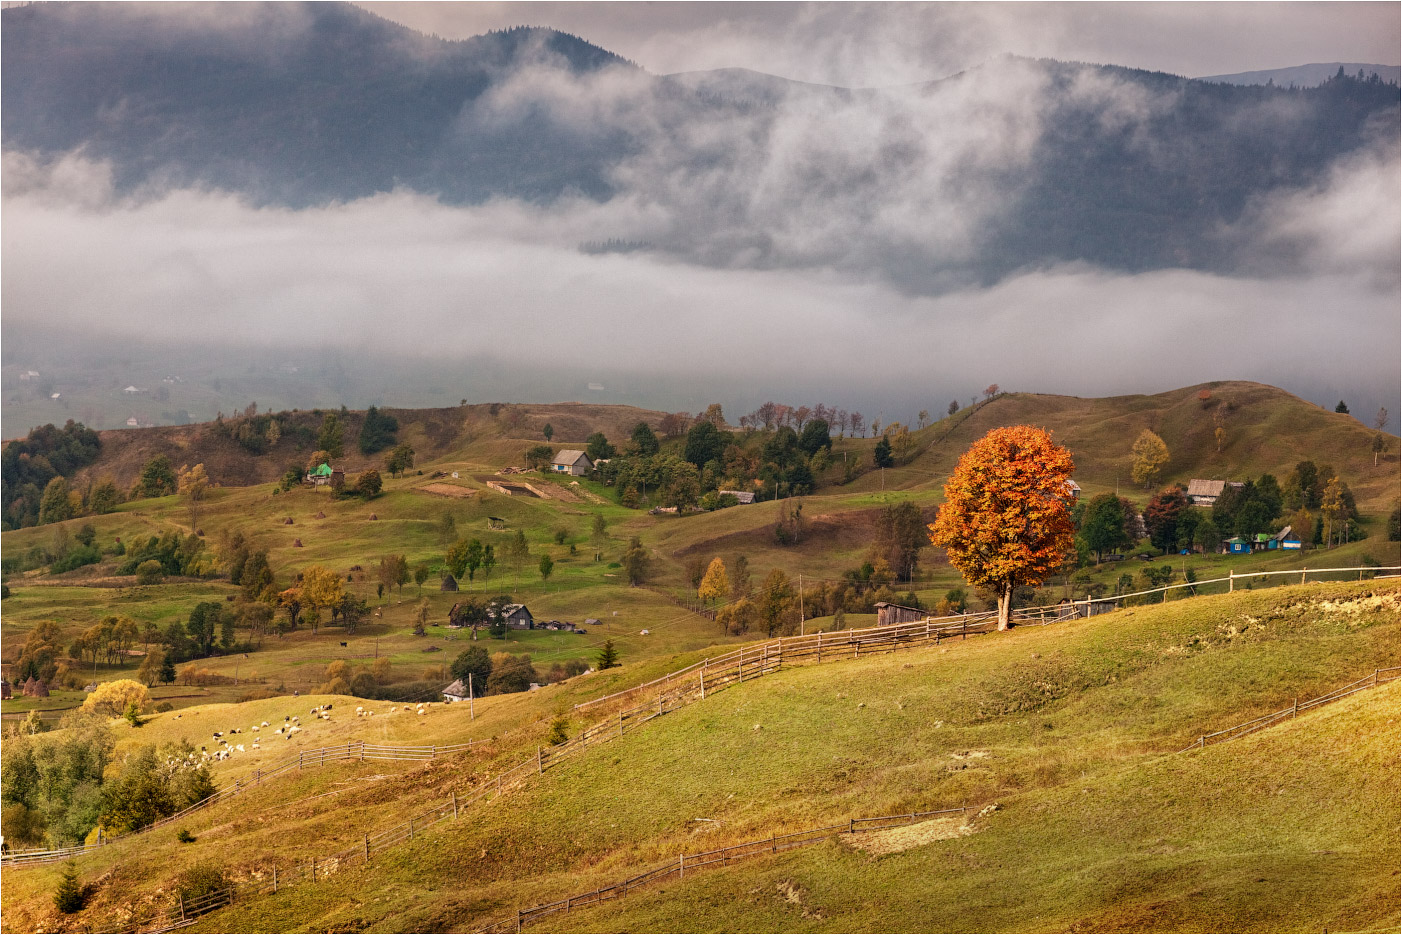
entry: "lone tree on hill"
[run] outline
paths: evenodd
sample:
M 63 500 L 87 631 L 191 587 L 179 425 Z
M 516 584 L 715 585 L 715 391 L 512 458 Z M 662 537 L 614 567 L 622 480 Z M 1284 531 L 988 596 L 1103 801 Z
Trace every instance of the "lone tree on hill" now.
M 873 460 L 876 467 L 881 468 L 893 467 L 896 463 L 892 454 L 892 447 L 888 437 L 883 435 L 880 441 L 878 441 L 873 451 Z
M 542 433 L 547 442 L 549 442 L 553 439 L 554 431 L 553 426 L 547 422 L 543 428 Z
M 598 654 L 597 665 L 597 669 L 602 670 L 620 666 L 619 655 L 615 647 L 612 639 L 608 639 Z
M 930 529 L 931 542 L 946 549 L 951 562 L 973 586 L 991 589 L 998 595 L 998 629 L 1008 629 L 1013 591 L 1019 585 L 1036 585 L 1061 565 L 1072 546 L 1072 523 L 1067 492 L 1074 468 L 1070 451 L 1055 444 L 1047 431 L 1026 425 L 992 429 L 963 455 L 944 490 L 946 499 Z
M 1349 414 L 1350 412 L 1349 408 L 1343 400 L 1340 400 L 1336 406 L 1334 412 L 1344 414 Z
M 1133 463 L 1131 472 L 1134 482 L 1147 488 L 1154 486 L 1161 474 L 1163 466 L 1169 461 L 1169 452 L 1165 443 L 1157 434 L 1146 428 L 1140 434 L 1132 446 Z
M 724 562 L 720 557 L 714 557 L 710 563 L 698 587 L 698 596 L 702 601 L 709 602 L 724 600 L 730 591 L 730 584 Z

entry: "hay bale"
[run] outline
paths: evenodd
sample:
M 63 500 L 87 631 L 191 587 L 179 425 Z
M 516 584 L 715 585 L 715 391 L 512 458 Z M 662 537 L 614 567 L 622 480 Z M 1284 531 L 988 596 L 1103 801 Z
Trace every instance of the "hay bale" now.
M 294 524 L 293 518 L 289 516 L 290 517 L 286 517 L 283 524 L 286 525 L 290 525 Z
M 302 548 L 303 546 L 302 542 L 301 542 L 300 538 L 295 538 L 293 544 L 293 548 Z
M 377 515 L 375 513 L 371 513 L 369 519 L 373 521 L 378 519 Z
M 315 516 L 316 519 L 326 519 L 324 511 L 319 511 Z

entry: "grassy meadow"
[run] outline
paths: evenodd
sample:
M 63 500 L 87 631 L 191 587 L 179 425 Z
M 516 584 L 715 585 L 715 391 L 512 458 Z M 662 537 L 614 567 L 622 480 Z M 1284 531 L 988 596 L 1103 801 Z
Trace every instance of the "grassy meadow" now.
M 195 927 L 209 931 L 461 931 L 513 914 L 516 908 L 604 885 L 685 853 L 860 816 L 998 803 L 1001 810 L 971 822 L 968 833 L 876 857 L 837 843 L 709 872 L 551 923 L 581 930 L 1045 930 L 1052 927 L 1282 930 L 1396 927 L 1397 879 L 1377 867 L 1397 866 L 1397 698 L 1395 685 L 1316 712 L 1250 739 L 1177 756 L 1194 737 L 1322 693 L 1398 659 L 1398 584 L 1381 581 L 1298 586 L 1175 602 L 892 654 L 793 669 L 722 692 L 569 760 L 501 800 L 427 831 L 372 863 L 212 914 Z M 347 764 L 280 780 L 190 819 L 194 844 L 180 844 L 170 827 L 83 858 L 83 876 L 97 888 L 79 923 L 108 929 L 160 892 L 182 865 L 215 858 L 238 879 L 346 846 L 456 792 L 464 795 L 541 745 L 551 719 L 576 701 L 643 680 L 694 657 L 685 655 L 587 675 L 541 691 L 482 699 L 474 720 L 464 704 L 354 718 L 355 699 L 283 698 L 170 712 L 137 729 L 115 721 L 123 745 L 184 737 L 198 744 L 213 731 L 301 714 L 306 731 L 219 765 L 220 784 L 295 751 L 353 740 L 434 743 L 486 740 L 469 754 L 430 764 Z M 3 881 L 6 915 L 17 928 L 48 926 L 55 866 L 8 872 Z M 307 721 L 305 711 L 327 699 L 336 705 L 331 722 Z

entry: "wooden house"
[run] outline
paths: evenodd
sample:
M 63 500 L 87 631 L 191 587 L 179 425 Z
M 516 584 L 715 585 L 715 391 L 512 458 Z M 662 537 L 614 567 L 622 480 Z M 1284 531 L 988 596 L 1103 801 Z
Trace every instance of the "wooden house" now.
M 333 472 L 332 468 L 326 463 L 322 464 L 308 472 L 306 476 L 306 480 L 315 485 L 325 485 L 331 483 Z
M 874 605 L 877 612 L 877 626 L 885 626 L 898 623 L 923 621 L 929 614 L 924 610 L 886 602 L 878 602 Z
M 556 454 L 550 467 L 553 472 L 567 474 L 574 476 L 583 476 L 593 469 L 593 464 L 583 450 L 565 449 Z
M 534 629 L 535 625 L 533 616 L 524 604 L 510 604 L 503 607 L 503 617 L 508 627 L 518 629 Z
M 1190 479 L 1186 495 L 1191 505 L 1212 506 L 1220 496 L 1225 486 L 1226 481 L 1205 479 Z
M 740 505 L 755 503 L 755 493 L 752 491 L 726 490 L 719 490 L 718 495 L 730 495 L 734 496 Z
M 1251 543 L 1246 537 L 1240 536 L 1236 536 L 1229 539 L 1223 540 L 1223 551 L 1232 554 L 1245 554 L 1252 551 Z

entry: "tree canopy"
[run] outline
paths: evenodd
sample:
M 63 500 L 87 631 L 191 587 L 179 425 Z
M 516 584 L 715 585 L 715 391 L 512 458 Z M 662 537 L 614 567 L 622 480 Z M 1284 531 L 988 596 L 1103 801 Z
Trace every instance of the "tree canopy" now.
M 1000 630 L 1008 628 L 1013 591 L 1017 586 L 1041 583 L 1045 576 L 1061 565 L 1072 545 L 1072 522 L 1067 493 L 1074 466 L 1070 451 L 1055 444 L 1047 431 L 1026 425 L 996 428 L 974 443 L 960 460 L 944 489 L 945 498 L 935 522 L 929 526 L 931 541 L 947 550 L 951 562 L 971 584 L 997 593 Z

